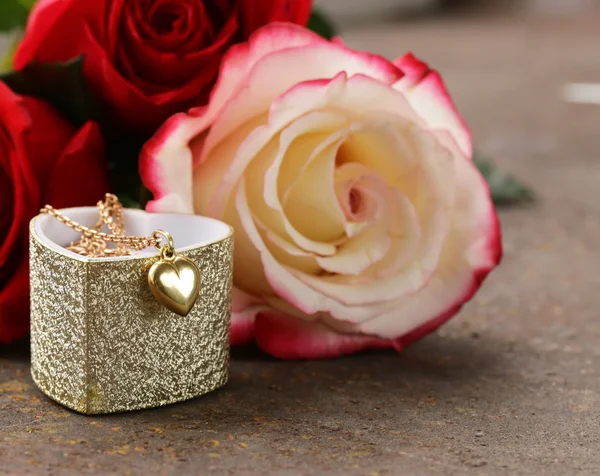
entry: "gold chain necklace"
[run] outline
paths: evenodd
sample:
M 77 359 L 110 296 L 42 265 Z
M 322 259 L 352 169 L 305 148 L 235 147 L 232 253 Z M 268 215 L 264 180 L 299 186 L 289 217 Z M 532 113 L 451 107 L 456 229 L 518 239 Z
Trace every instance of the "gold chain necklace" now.
M 40 212 L 51 215 L 67 226 L 82 234 L 80 240 L 71 243 L 67 249 L 84 256 L 94 257 L 109 256 L 127 256 L 133 254 L 132 250 L 137 251 L 153 246 L 160 250 L 161 234 L 169 241 L 169 234 L 160 230 L 155 231 L 151 237 L 140 237 L 126 236 L 123 221 L 123 207 L 118 198 L 112 194 L 106 194 L 104 201 L 98 201 L 97 206 L 100 216 L 97 223 L 91 228 L 86 227 L 68 218 L 50 205 L 46 205 Z M 105 225 L 112 233 L 112 235 L 101 231 Z M 109 243 L 115 244 L 117 248 L 108 248 Z
M 187 315 L 197 299 L 200 289 L 200 273 L 195 263 L 183 256 L 176 254 L 173 239 L 169 233 L 161 229 L 155 230 L 150 237 L 126 236 L 123 218 L 123 206 L 114 194 L 105 194 L 105 201 L 99 201 L 97 205 L 100 217 L 97 223 L 91 228 L 82 225 L 69 218 L 53 207 L 47 204 L 39 213 L 50 215 L 82 235 L 80 239 L 69 244 L 66 248 L 71 251 L 87 257 L 114 257 L 129 256 L 138 251 L 154 246 L 160 252 L 160 259 L 152 265 L 148 275 L 148 283 L 155 298 L 168 309 L 182 316 Z M 103 232 L 105 225 L 111 233 Z M 167 242 L 161 245 L 163 238 Z M 114 248 L 108 247 L 112 243 Z

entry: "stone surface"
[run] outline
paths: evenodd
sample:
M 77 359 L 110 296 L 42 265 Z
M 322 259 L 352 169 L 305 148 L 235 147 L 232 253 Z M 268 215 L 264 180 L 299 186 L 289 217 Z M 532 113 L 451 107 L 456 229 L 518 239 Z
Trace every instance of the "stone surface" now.
M 321 362 L 277 362 L 251 349 L 235 353 L 229 386 L 207 397 L 157 410 L 90 418 L 71 413 L 43 397 L 31 384 L 27 354 L 20 345 L 1 351 L 0 369 L 0 474 L 149 474 L 404 475 L 597 475 L 600 467 L 600 259 L 598 244 L 600 233 L 600 107 L 568 104 L 561 100 L 562 85 L 570 81 L 600 81 L 597 13 L 564 17 L 501 17 L 436 19 L 377 27 L 354 27 L 345 34 L 348 44 L 392 56 L 410 48 L 441 70 L 473 131 L 478 149 L 533 186 L 539 196 L 536 204 L 501 211 L 506 253 L 503 264 L 469 306 L 445 328 L 398 355 L 386 351 Z

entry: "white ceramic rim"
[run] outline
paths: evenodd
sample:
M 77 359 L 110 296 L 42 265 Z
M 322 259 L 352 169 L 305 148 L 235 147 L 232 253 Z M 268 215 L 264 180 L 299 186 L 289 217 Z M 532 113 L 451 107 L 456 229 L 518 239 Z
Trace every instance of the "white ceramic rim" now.
M 168 232 L 172 235 L 177 252 L 183 252 L 216 243 L 224 240 L 232 236 L 234 230 L 225 223 L 215 219 L 196 215 L 176 214 L 148 213 L 142 210 L 130 209 L 124 209 L 125 232 L 127 236 L 151 236 L 155 230 L 160 229 Z M 42 244 L 59 253 L 84 262 L 104 261 L 132 260 L 149 257 L 158 254 L 154 246 L 134 253 L 130 256 L 93 258 L 83 256 L 68 250 L 64 246 L 79 239 L 80 234 L 57 220 L 56 218 L 46 214 L 41 214 L 31 220 L 30 231 L 38 240 Z M 66 216 L 85 226 L 91 227 L 98 221 L 98 210 L 94 207 L 78 207 L 59 210 Z

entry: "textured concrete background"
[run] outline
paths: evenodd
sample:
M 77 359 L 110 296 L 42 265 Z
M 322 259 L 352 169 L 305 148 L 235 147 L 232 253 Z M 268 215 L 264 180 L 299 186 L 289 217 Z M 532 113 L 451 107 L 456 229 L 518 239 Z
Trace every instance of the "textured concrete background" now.
M 27 352 L 22 345 L 0 350 L 0 474 L 150 474 L 403 475 L 596 475 L 600 473 L 600 259 L 597 242 L 600 235 L 600 106 L 569 105 L 561 100 L 562 86 L 569 81 L 600 81 L 598 13 L 593 10 L 559 16 L 462 16 L 350 28 L 344 36 L 350 45 L 392 56 L 411 48 L 442 71 L 483 152 L 532 185 L 540 196 L 534 205 L 501 211 L 506 253 L 503 264 L 472 303 L 445 328 L 402 353 L 371 353 L 324 362 L 276 362 L 251 349 L 235 353 L 230 385 L 208 397 L 165 408 L 129 414 L 90 418 L 71 413 L 43 397 L 30 382 Z

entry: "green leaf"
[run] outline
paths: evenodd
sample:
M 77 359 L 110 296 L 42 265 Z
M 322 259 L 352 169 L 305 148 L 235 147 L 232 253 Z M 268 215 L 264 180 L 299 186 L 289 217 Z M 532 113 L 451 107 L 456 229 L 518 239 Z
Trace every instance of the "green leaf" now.
M 89 88 L 83 74 L 83 57 L 79 57 L 67 62 L 61 63 L 34 63 L 27 66 L 21 71 L 11 72 L 0 76 L 0 80 L 4 81 L 17 94 L 33 96 L 47 101 L 62 113 L 65 118 L 78 128 L 90 120 L 95 120 L 102 124 L 103 120 L 101 110 Z
M 531 202 L 534 198 L 534 193 L 530 188 L 523 184 L 515 177 L 500 170 L 491 162 L 476 153 L 474 156 L 474 161 L 479 170 L 488 183 L 494 203 L 498 205 L 509 205 L 526 202 Z
M 21 4 L 20 0 L 0 0 L 0 31 L 10 31 L 15 29 L 24 27 L 26 23 L 28 15 L 28 10 L 25 6 Z
M 332 23 L 327 16 L 322 12 L 314 8 L 309 19 L 308 28 L 323 37 L 329 40 L 336 36 L 336 29 Z
M 16 50 L 23 35 L 23 31 L 22 30 L 14 32 L 11 39 L 9 36 L 10 41 L 8 46 L 4 54 L 0 56 L 0 74 L 9 72 L 12 68 L 14 54 Z
M 36 1 L 37 0 L 17 0 L 18 3 L 24 8 L 28 11 L 30 11 L 33 7 Z

